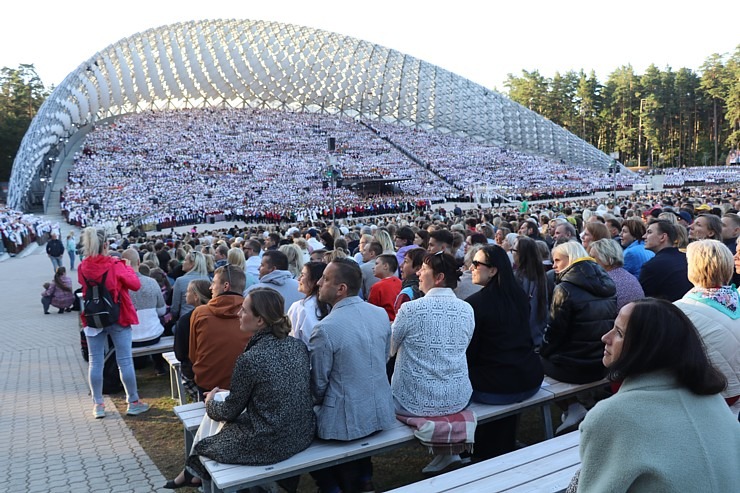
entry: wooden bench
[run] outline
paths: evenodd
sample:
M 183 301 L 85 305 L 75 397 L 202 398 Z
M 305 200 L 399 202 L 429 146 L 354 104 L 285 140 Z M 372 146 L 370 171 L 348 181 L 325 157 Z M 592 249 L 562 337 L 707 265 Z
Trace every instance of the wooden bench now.
M 206 485 L 205 491 L 220 492 L 231 492 L 267 482 L 290 477 L 356 459 L 392 450 L 415 440 L 412 428 L 397 422 L 392 429 L 383 431 L 362 439 L 349 442 L 327 441 L 316 439 L 310 447 L 285 461 L 267 466 L 249 466 L 222 464 L 205 458 L 201 459 L 213 480 Z M 603 385 L 604 381 L 580 385 L 564 384 L 549 378 L 534 396 L 520 403 L 496 406 L 473 403 L 467 408 L 475 411 L 479 424 L 517 414 L 534 407 L 541 407 L 545 416 L 547 438 L 552 437 L 552 425 L 549 414 L 549 404 L 558 399 L 576 394 Z M 190 451 L 192 440 L 205 412 L 203 404 L 197 403 L 184 406 L 175 407 L 175 412 L 183 423 L 185 431 L 186 455 Z
M 538 492 L 553 493 L 563 491 L 568 485 L 573 476 L 580 466 L 579 447 L 580 432 L 576 431 L 510 453 L 396 489 L 388 493 L 441 493 L 484 492 L 489 493 L 504 492 Z

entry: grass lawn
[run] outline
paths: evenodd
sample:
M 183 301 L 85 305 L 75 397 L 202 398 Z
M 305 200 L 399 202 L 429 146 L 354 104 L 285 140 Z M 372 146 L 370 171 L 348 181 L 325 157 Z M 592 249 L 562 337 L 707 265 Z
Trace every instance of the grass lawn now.
M 136 371 L 140 397 L 152 406 L 150 411 L 142 415 L 133 417 L 125 415 L 126 409 L 125 394 L 121 393 L 111 396 L 119 411 L 141 445 L 164 476 L 169 479 L 174 478 L 182 468 L 184 463 L 184 440 L 182 426 L 172 411 L 175 403 L 170 397 L 169 376 L 156 377 L 152 368 L 148 367 Z M 410 444 L 394 451 L 373 456 L 374 474 L 374 481 L 377 491 L 385 491 L 424 479 L 421 470 L 432 458 L 420 444 Z M 544 424 L 539 410 L 529 410 L 522 414 L 517 437 L 519 442 L 529 445 L 542 441 L 544 437 Z M 309 475 L 303 474 L 298 491 L 301 493 L 316 492 L 316 487 Z M 559 410 L 553 405 L 553 423 L 559 423 Z M 183 488 L 184 492 L 197 490 Z

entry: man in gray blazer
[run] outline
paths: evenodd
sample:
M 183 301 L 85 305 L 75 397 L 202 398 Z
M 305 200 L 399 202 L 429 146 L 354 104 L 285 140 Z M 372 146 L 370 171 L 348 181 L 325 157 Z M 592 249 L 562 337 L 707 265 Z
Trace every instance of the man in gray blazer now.
M 391 390 L 385 371 L 386 362 L 389 354 L 391 329 L 385 310 L 365 302 L 357 296 L 362 282 L 362 274 L 357 263 L 350 259 L 337 259 L 328 264 L 319 283 L 318 299 L 332 306 L 331 313 L 315 326 L 309 344 L 311 360 L 311 385 L 315 403 L 319 438 L 346 441 L 358 439 L 391 427 L 396 423 Z M 372 491 L 372 464 L 369 457 L 319 471 L 313 474 L 321 491 L 330 491 L 338 487 L 345 491 Z

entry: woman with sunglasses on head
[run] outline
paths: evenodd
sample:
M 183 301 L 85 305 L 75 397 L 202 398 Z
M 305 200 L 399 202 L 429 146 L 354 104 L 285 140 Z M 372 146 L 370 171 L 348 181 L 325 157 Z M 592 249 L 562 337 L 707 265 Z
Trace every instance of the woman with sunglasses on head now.
M 580 426 L 581 469 L 567 492 L 723 492 L 737 491 L 740 480 L 740 426 L 735 415 L 730 412 L 720 393 L 725 387 L 726 379 L 710 362 L 694 325 L 682 311 L 668 301 L 646 298 L 627 305 L 621 309 L 611 330 L 603 336 L 603 365 L 607 367 L 610 380 L 624 380 L 616 395 L 597 403 Z
M 207 268 L 205 256 L 202 253 L 192 250 L 185 256 L 182 267 L 185 274 L 177 278 L 173 286 L 172 303 L 170 310 L 174 320 L 188 312 L 193 310 L 193 306 L 187 303 L 186 298 L 187 288 L 191 280 L 201 279 L 211 281 Z
M 327 316 L 331 308 L 327 303 L 318 300 L 319 280 L 322 276 L 327 264 L 323 262 L 309 262 L 302 265 L 301 273 L 298 279 L 298 291 L 306 296 L 302 299 L 294 302 L 290 307 L 287 314 L 292 326 L 290 335 L 303 341 L 307 346 L 314 328 L 315 324 Z
M 470 268 L 473 275 L 473 283 L 482 286 L 481 290 L 465 299 L 473 308 L 475 319 L 475 328 L 471 342 L 467 350 L 468 369 L 473 389 L 472 400 L 486 404 L 501 405 L 520 402 L 534 395 L 540 388 L 543 378 L 543 369 L 539 358 L 536 353 L 529 324 L 529 299 L 516 279 L 507 253 L 498 245 L 487 245 L 476 252 Z M 479 425 L 476 434 L 475 458 L 485 459 L 513 450 L 515 445 L 517 417 L 513 416 L 484 425 Z

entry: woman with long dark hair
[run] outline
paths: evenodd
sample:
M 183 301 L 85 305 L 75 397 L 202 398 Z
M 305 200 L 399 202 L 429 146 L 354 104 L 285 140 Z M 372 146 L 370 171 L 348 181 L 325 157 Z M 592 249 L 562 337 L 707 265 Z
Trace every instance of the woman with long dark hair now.
M 536 353 L 529 325 L 529 298 L 516 279 L 507 254 L 504 249 L 496 245 L 489 245 L 480 249 L 475 255 L 470 268 L 473 274 L 473 282 L 483 288 L 465 300 L 473 307 L 475 318 L 475 328 L 471 342 L 467 350 L 468 369 L 473 389 L 472 400 L 486 404 L 503 405 L 522 401 L 534 395 L 540 388 L 544 375 L 540 360 Z M 475 456 L 484 459 L 513 450 L 515 446 L 517 418 L 511 417 L 477 427 Z
M 310 339 L 314 326 L 328 314 L 331 307 L 326 303 L 318 300 L 318 294 L 319 289 L 318 282 L 322 276 L 327 264 L 323 262 L 309 262 L 303 264 L 300 276 L 298 279 L 299 285 L 298 290 L 306 296 L 304 298 L 293 303 L 288 310 L 287 314 L 291 322 L 292 327 L 290 335 L 301 340 L 307 345 Z
M 549 304 L 546 273 L 536 241 L 528 237 L 520 236 L 512 249 L 516 267 L 515 275 L 528 298 L 530 307 L 529 323 L 533 341 L 536 347 L 540 346 L 547 323 Z
M 610 380 L 624 380 L 619 390 L 614 396 L 599 402 L 586 416 L 581 426 L 581 470 L 569 490 L 588 492 L 625 492 L 687 491 L 720 492 L 736 491 L 740 480 L 740 426 L 720 395 L 726 384 L 726 379 L 710 362 L 694 325 L 682 311 L 667 301 L 648 298 L 626 305 L 619 313 L 613 327 L 602 339 L 604 343 L 603 363 L 608 369 Z

